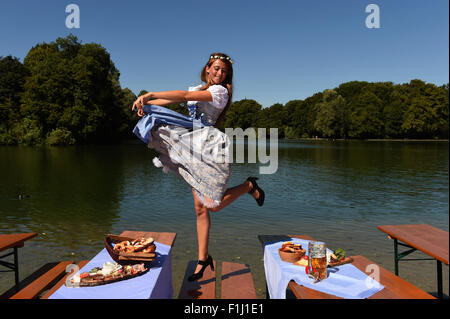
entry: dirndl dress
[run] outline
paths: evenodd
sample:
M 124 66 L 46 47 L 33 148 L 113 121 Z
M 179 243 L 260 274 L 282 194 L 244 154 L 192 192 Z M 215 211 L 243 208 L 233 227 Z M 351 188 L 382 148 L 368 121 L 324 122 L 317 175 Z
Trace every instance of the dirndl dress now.
M 213 208 L 219 206 L 227 187 L 231 169 L 230 150 L 230 140 L 228 136 L 213 126 L 223 108 L 215 107 L 223 104 L 226 96 L 225 106 L 229 95 L 223 86 L 214 85 L 207 89 L 211 91 L 213 98 L 213 102 L 202 102 L 188 101 L 190 117 L 160 106 L 154 105 L 146 105 L 142 108 L 145 114 L 135 126 L 133 133 L 151 148 L 159 152 L 159 157 L 154 157 L 153 162 L 156 167 L 162 168 L 165 173 L 170 172 L 180 177 L 193 188 L 201 202 L 208 208 Z M 189 87 L 189 90 L 195 90 L 199 87 Z

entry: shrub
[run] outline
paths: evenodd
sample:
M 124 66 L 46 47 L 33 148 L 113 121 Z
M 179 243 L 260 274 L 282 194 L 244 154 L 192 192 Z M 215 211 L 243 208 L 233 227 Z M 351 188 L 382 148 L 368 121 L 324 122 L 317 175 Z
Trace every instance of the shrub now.
M 46 144 L 51 145 L 71 145 L 75 144 L 76 140 L 72 137 L 72 133 L 66 129 L 64 128 L 58 128 L 53 130 L 47 135 Z

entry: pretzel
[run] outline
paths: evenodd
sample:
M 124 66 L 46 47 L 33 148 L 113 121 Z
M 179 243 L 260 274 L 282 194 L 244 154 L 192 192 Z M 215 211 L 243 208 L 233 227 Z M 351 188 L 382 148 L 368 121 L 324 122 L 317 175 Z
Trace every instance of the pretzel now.
M 123 241 L 119 243 L 114 246 L 114 250 L 117 251 L 123 251 L 127 248 L 126 247 L 130 245 L 130 242 L 128 241 Z
M 156 250 L 156 246 L 154 245 L 152 245 L 148 247 L 141 251 L 144 253 L 150 253 L 155 251 Z
M 134 240 L 133 240 L 131 244 L 134 246 L 134 251 L 137 252 L 138 252 L 145 249 L 154 243 L 154 239 L 150 237 L 148 238 L 142 237 L 142 238 Z

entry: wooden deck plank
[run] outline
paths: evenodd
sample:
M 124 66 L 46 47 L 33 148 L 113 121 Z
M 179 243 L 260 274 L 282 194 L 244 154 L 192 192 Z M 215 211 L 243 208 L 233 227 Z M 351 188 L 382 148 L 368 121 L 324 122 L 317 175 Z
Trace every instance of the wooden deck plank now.
M 31 283 L 27 286 L 11 297 L 11 299 L 32 299 L 36 298 L 44 291 L 55 282 L 58 281 L 63 274 L 65 274 L 67 266 L 73 263 L 73 261 L 63 261 L 58 264 L 43 275 Z
M 209 266 L 205 269 L 202 279 L 190 283 L 187 279 L 190 275 L 194 273 L 197 265 L 197 261 L 190 261 L 188 264 L 181 288 L 179 294 L 178 299 L 216 299 L 216 262 L 214 261 L 214 270 L 213 272 Z
M 381 225 L 376 228 L 386 233 L 393 238 L 395 238 L 408 245 L 448 265 L 449 265 L 449 233 L 445 231 L 426 224 L 418 224 L 414 225 Z
M 222 262 L 221 273 L 222 273 L 221 280 L 221 299 L 257 299 L 254 283 L 249 266 L 245 264 L 236 263 L 228 262 Z

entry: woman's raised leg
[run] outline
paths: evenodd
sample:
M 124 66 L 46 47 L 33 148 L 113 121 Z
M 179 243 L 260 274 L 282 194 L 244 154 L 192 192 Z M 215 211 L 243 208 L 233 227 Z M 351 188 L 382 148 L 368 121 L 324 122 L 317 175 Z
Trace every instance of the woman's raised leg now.
M 251 182 L 247 181 L 245 181 L 245 182 L 237 186 L 230 188 L 227 189 L 219 206 L 210 209 L 211 211 L 216 212 L 222 209 L 227 206 L 233 202 L 238 198 L 243 195 L 247 193 L 251 190 L 253 186 Z M 256 189 L 255 192 L 251 195 L 256 199 L 260 196 L 259 192 Z

